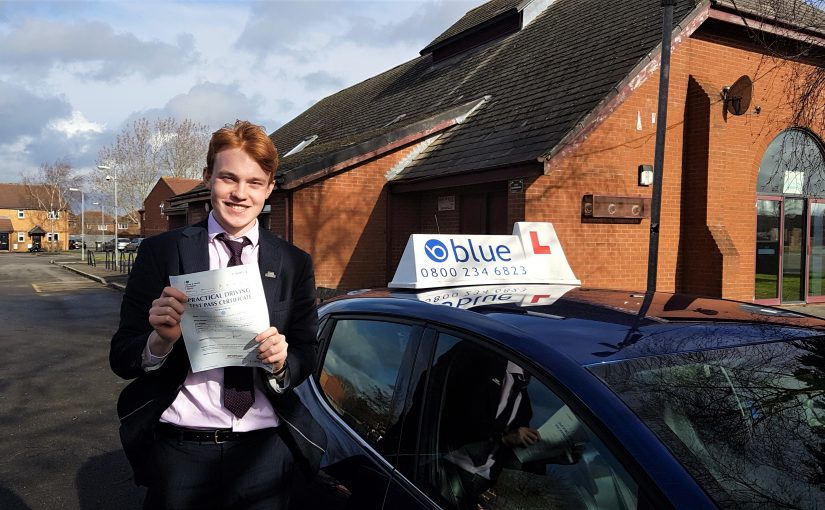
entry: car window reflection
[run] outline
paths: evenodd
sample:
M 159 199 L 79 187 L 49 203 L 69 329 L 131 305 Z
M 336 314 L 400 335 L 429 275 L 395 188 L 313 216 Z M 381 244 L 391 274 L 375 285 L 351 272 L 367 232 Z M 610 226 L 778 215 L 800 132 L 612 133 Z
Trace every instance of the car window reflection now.
M 417 482 L 420 488 L 443 507 L 451 509 L 632 508 L 637 506 L 637 486 L 599 440 L 558 397 L 515 361 L 505 358 L 474 341 L 440 333 L 432 365 L 417 384 L 407 415 L 414 418 L 404 420 L 404 440 L 401 445 L 401 458 L 414 457 L 414 464 L 399 463 L 399 469 Z
M 646 358 L 591 368 L 593 372 L 610 385 L 620 396 L 659 436 L 721 505 L 734 508 L 780 507 L 785 508 L 821 508 L 825 503 L 825 493 L 822 489 L 825 476 L 825 344 L 820 337 L 792 342 L 781 342 Z
M 368 320 L 341 320 L 336 323 L 322 367 L 319 379 L 320 386 L 330 404 L 354 430 L 377 449 L 381 444 L 386 432 L 396 385 L 405 352 L 414 328 L 410 325 Z

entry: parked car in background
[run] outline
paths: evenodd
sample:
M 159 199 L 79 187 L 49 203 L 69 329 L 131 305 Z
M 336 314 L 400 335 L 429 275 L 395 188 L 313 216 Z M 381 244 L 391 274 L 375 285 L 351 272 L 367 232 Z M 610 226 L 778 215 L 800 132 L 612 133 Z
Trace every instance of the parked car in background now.
M 117 251 L 123 251 L 128 243 L 131 241 L 127 238 L 117 238 Z M 113 240 L 108 240 L 102 244 L 103 251 L 113 251 L 115 245 Z
M 135 252 L 137 251 L 140 244 L 143 240 L 145 238 L 136 238 L 132 240 L 125 246 L 124 250 L 128 252 Z

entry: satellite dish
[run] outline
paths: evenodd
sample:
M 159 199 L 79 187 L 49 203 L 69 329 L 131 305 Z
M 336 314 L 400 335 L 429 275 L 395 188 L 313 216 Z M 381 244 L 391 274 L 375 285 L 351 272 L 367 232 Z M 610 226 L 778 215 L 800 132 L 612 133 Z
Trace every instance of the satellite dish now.
M 732 85 L 724 90 L 724 98 L 725 108 L 727 112 L 733 115 L 738 116 L 747 112 L 752 101 L 753 85 L 752 81 L 749 76 L 743 75 Z

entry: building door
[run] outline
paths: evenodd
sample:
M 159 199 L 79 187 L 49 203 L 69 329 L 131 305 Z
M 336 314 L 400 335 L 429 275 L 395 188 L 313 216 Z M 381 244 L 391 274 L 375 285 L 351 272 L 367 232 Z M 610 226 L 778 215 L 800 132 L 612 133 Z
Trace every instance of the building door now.
M 780 133 L 768 146 L 763 157 L 757 178 L 756 223 L 756 253 L 754 298 L 757 302 L 771 304 L 825 301 L 825 146 L 818 137 L 809 131 L 793 128 Z
M 806 227 L 805 229 L 806 217 L 804 213 L 805 200 L 801 198 L 795 198 L 785 197 L 783 201 L 782 213 L 782 260 L 781 299 L 782 303 L 805 302 L 805 277 L 806 272 L 805 263 Z
M 9 233 L 0 233 L 0 251 L 8 251 L 9 249 Z
M 781 282 L 780 268 L 782 252 L 781 248 L 782 242 L 782 198 L 763 198 L 757 199 L 755 294 L 755 300 L 767 304 L 779 304 L 779 290 Z
M 809 227 L 808 232 L 807 256 L 808 260 L 807 297 L 807 302 L 825 302 L 825 200 L 821 199 L 810 200 L 808 220 Z
M 505 189 L 487 192 L 462 194 L 460 205 L 460 233 L 480 235 L 486 234 L 491 235 L 505 235 L 510 234 L 508 221 L 507 196 Z

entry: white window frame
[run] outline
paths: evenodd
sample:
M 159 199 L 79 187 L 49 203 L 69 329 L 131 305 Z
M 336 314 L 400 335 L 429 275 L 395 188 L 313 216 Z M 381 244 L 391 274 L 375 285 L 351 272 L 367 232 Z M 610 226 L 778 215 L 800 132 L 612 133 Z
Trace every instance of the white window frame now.
M 128 228 L 128 223 L 118 223 L 118 229 L 121 230 L 127 230 Z
M 17 242 L 20 243 L 21 243 L 25 242 L 25 233 L 23 232 L 18 232 L 17 235 Z
M 18 219 L 24 219 L 25 217 L 25 210 L 23 209 L 18 209 L 17 216 Z
M 48 212 L 48 219 L 52 220 L 59 219 L 60 215 L 60 211 L 54 210 Z

